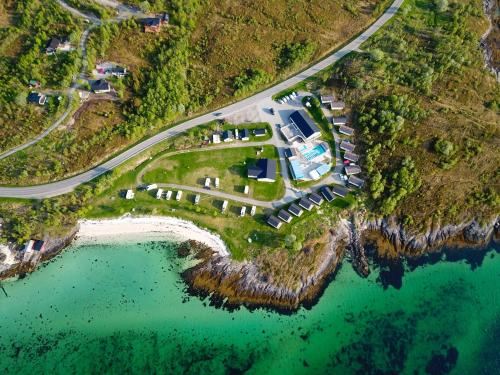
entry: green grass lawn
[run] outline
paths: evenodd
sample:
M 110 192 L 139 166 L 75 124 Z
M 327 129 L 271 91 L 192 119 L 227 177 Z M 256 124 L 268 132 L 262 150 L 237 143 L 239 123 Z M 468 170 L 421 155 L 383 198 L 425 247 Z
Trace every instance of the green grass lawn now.
M 247 167 L 254 164 L 260 158 L 277 158 L 277 150 L 272 146 L 264 146 L 264 152 L 257 156 L 255 152 L 261 148 L 248 147 L 212 150 L 180 154 L 160 159 L 152 163 L 143 177 L 143 183 L 169 183 L 203 187 L 206 177 L 213 179 L 217 177 L 221 180 L 219 190 L 236 195 L 245 196 L 243 192 L 246 184 L 250 187 L 249 196 L 261 200 L 270 201 L 278 199 L 284 195 L 284 184 L 278 170 L 276 183 L 260 182 L 247 178 Z

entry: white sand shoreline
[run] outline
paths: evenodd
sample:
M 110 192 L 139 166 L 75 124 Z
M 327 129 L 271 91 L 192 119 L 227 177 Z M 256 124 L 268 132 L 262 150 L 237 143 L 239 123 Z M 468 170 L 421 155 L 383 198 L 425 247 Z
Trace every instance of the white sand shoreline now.
M 168 217 L 150 216 L 142 217 L 122 216 L 124 217 L 114 219 L 92 220 L 83 220 L 79 221 L 80 228 L 76 237 L 76 244 L 86 244 L 91 243 L 96 244 L 109 243 L 138 242 L 145 237 L 149 240 L 169 240 L 178 242 L 182 242 L 188 240 L 194 240 L 205 244 L 222 256 L 229 256 L 229 252 L 224 242 L 219 236 L 197 226 L 192 222 L 172 217 Z

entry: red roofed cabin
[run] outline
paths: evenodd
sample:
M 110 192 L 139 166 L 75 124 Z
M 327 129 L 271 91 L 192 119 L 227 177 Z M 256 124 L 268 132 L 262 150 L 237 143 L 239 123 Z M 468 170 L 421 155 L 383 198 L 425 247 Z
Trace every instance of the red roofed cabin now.
M 141 19 L 140 22 L 142 23 L 144 32 L 149 33 L 159 33 L 161 30 L 162 26 L 168 23 L 169 21 L 169 16 L 168 14 L 164 14 L 163 16 L 154 17 Z

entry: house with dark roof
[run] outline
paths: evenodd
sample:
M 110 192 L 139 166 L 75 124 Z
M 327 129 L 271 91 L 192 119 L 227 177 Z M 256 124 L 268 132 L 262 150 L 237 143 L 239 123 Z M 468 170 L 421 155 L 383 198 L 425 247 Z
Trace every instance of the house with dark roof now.
M 292 113 L 289 118 L 291 123 L 297 128 L 300 134 L 304 141 L 311 140 L 318 138 L 321 136 L 320 130 L 305 110 L 301 109 Z
M 361 173 L 361 168 L 357 165 L 349 165 L 344 167 L 345 171 L 345 172 L 348 176 Z
M 283 221 L 287 223 L 290 223 L 292 219 L 292 217 L 288 212 L 283 209 L 281 209 L 278 213 L 277 217 Z
M 328 186 L 323 186 L 320 190 L 321 193 L 325 199 L 329 202 L 333 201 L 335 198 L 331 190 Z
M 44 105 L 46 102 L 46 96 L 43 94 L 41 94 L 36 92 L 32 92 L 30 93 L 29 93 L 27 98 L 27 102 L 31 104 Z
M 118 66 L 114 66 L 112 69 L 111 67 L 110 74 L 113 76 L 120 78 L 124 77 L 127 73 L 127 69 L 123 67 Z
M 346 140 L 343 140 L 340 145 L 341 150 L 352 152 L 354 151 L 355 147 L 356 146 L 352 143 Z
M 332 189 L 332 192 L 337 195 L 341 197 L 346 197 L 349 192 L 350 191 L 346 188 L 342 186 L 336 185 L 334 185 Z
M 255 129 L 254 132 L 253 132 L 256 137 L 261 137 L 266 135 L 267 133 L 266 129 L 265 128 L 261 128 L 259 129 Z
M 259 159 L 256 165 L 248 167 L 248 178 L 258 179 L 258 181 L 269 182 L 275 182 L 276 178 L 277 165 L 276 160 L 272 159 L 262 158 L 264 159 Z
M 302 215 L 303 211 L 297 204 L 293 203 L 289 206 L 288 211 L 294 215 L 294 216 L 299 217 Z
M 353 175 L 352 174 L 349 178 L 348 183 L 353 186 L 358 188 L 362 188 L 364 185 L 364 180 Z
M 340 133 L 347 136 L 352 136 L 354 133 L 354 129 L 350 127 L 342 125 L 339 128 L 339 133 Z
M 308 199 L 304 197 L 302 198 L 301 198 L 298 204 L 299 204 L 299 206 L 309 211 L 313 208 L 313 203 Z
M 323 203 L 323 199 L 319 194 L 315 193 L 311 193 L 309 196 L 309 200 L 315 204 L 315 205 L 319 206 Z
M 239 133 L 239 139 L 243 141 L 248 141 L 250 138 L 250 134 L 248 129 L 242 129 Z
M 91 88 L 94 93 L 99 94 L 104 93 L 108 93 L 111 91 L 111 87 L 109 83 L 105 80 L 104 79 L 100 79 L 91 82 Z
M 71 45 L 70 41 L 68 37 L 58 37 L 56 38 L 51 38 L 48 43 L 46 49 L 46 53 L 49 54 L 53 54 L 57 52 L 67 51 L 71 50 Z
M 278 229 L 281 227 L 282 223 L 276 216 L 270 215 L 267 220 L 267 224 L 268 224 L 273 227 L 277 229 Z
M 162 26 L 168 23 L 169 21 L 169 15 L 167 14 L 162 15 L 164 16 L 150 17 L 141 19 L 140 22 L 143 26 L 143 31 L 149 33 L 159 33 L 161 30 Z
M 346 151 L 344 154 L 344 159 L 355 163 L 356 162 L 359 160 L 359 155 L 352 152 Z
M 42 240 L 35 240 L 35 241 L 32 248 L 33 250 L 34 251 L 42 253 L 45 249 L 45 242 Z
M 225 130 L 222 134 L 222 138 L 224 142 L 232 142 L 234 140 L 233 133 L 231 130 Z

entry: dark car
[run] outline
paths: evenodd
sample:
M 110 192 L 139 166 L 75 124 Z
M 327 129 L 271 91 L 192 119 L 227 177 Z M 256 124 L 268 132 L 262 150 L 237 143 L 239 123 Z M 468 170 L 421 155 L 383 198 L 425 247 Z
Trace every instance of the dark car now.
M 270 110 L 269 110 L 272 115 L 275 115 L 275 111 L 274 108 L 270 108 Z

